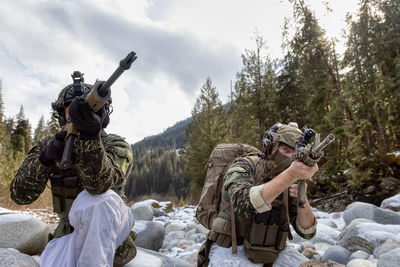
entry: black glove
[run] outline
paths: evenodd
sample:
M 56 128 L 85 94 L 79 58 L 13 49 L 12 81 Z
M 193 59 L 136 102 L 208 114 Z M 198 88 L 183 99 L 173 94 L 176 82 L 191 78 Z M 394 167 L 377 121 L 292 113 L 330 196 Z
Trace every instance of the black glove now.
M 88 104 L 82 97 L 76 97 L 71 103 L 69 107 L 69 116 L 72 123 L 73 123 L 80 133 L 80 139 L 93 139 L 97 138 L 102 128 L 104 128 L 108 125 L 109 121 L 109 117 L 108 113 L 103 106 L 98 112 L 94 113 Z
M 55 163 L 56 159 L 57 161 L 61 160 L 65 145 L 64 141 L 67 133 L 66 131 L 61 131 L 57 133 L 56 132 L 55 136 L 47 145 L 41 152 L 39 156 L 39 160 L 43 165 L 48 166 Z

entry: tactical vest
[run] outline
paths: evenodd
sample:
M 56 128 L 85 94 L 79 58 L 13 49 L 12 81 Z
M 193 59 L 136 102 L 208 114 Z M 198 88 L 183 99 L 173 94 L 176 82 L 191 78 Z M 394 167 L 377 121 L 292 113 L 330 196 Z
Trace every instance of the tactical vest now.
M 286 241 L 290 233 L 288 213 L 288 190 L 285 191 L 272 202 L 272 209 L 266 212 L 257 214 L 253 218 L 246 221 L 239 217 L 235 216 L 230 205 L 229 195 L 227 190 L 223 189 L 221 197 L 220 208 L 220 212 L 214 221 L 210 232 L 208 238 L 220 246 L 228 248 L 232 245 L 232 232 L 236 231 L 236 241 L 238 245 L 244 245 L 244 251 L 246 256 L 254 263 L 273 263 L 278 256 L 280 251 L 284 250 L 286 246 Z M 267 182 L 270 178 L 264 176 L 276 165 L 263 159 L 258 156 L 250 156 L 241 159 L 248 163 L 253 171 L 253 176 L 256 182 L 256 185 Z M 232 227 L 231 220 L 233 214 L 236 227 Z
M 54 232 L 54 238 L 57 238 L 73 232 L 73 227 L 69 223 L 68 215 L 71 208 L 73 202 L 81 191 L 83 191 L 83 188 L 79 179 L 77 176 L 71 175 L 56 174 L 50 177 L 52 197 L 53 197 L 53 209 L 60 217 L 60 221 L 57 227 Z

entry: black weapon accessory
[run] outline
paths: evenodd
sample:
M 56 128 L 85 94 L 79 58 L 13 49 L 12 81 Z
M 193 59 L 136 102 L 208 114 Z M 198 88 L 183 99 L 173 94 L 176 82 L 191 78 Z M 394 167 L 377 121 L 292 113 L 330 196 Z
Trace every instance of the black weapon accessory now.
M 65 145 L 64 140 L 66 136 L 67 132 L 65 131 L 61 131 L 57 133 L 56 132 L 55 136 L 47 145 L 41 152 L 39 156 L 39 160 L 43 165 L 48 166 L 55 163 L 55 161 L 57 161 L 61 160 Z
M 80 139 L 95 139 L 99 134 L 105 123 L 106 127 L 109 121 L 109 115 L 104 106 L 98 112 L 94 113 L 88 104 L 83 97 L 76 97 L 71 103 L 69 109 L 69 116 L 72 123 L 73 123 L 80 133 Z

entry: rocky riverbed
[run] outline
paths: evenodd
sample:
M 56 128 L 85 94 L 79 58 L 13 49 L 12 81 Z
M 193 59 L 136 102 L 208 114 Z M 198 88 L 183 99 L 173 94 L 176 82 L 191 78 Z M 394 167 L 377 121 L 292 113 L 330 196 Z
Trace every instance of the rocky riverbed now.
M 382 202 L 381 207 L 361 202 L 355 202 L 348 206 L 344 212 L 338 212 L 328 213 L 314 209 L 318 222 L 316 237 L 310 240 L 305 240 L 292 231 L 294 238 L 288 244 L 287 249 L 283 251 L 274 265 L 276 267 L 299 266 L 330 266 L 367 267 L 371 266 L 388 267 L 400 266 L 400 193 Z M 159 202 L 153 199 L 133 204 L 131 208 L 135 218 L 135 225 L 133 229 L 139 234 L 136 243 L 139 249 L 136 258 L 125 266 L 196 266 L 197 252 L 205 240 L 208 230 L 198 223 L 195 217 L 195 206 L 189 206 L 173 208 L 170 202 Z M 30 210 L 22 212 L 0 208 L 0 266 L 37 266 L 38 255 L 45 245 L 48 233 L 55 225 L 57 216 L 47 210 Z

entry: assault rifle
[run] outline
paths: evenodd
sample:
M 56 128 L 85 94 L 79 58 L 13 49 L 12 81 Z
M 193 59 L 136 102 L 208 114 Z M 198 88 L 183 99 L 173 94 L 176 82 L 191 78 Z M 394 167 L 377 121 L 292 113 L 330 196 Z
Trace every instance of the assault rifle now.
M 292 161 L 298 159 L 299 159 L 305 164 L 309 166 L 313 166 L 322 158 L 323 154 L 323 150 L 331 143 L 335 140 L 335 136 L 333 134 L 329 134 L 321 143 L 320 140 L 320 135 L 315 133 L 313 130 L 306 127 L 304 127 L 304 134 L 302 138 L 296 145 L 295 153 L 291 157 Z M 298 207 L 303 208 L 306 201 L 306 193 L 305 180 L 298 180 L 298 192 L 297 203 Z M 314 147 L 311 146 L 311 143 L 314 139 Z
M 125 58 L 120 61 L 119 66 L 109 78 L 106 82 L 97 80 L 89 94 L 85 100 L 94 112 L 95 113 L 101 109 L 111 98 L 111 86 L 121 75 L 124 71 L 129 69 L 131 65 L 137 58 L 136 53 L 132 51 Z M 66 143 L 62 157 L 59 167 L 62 171 L 68 169 L 71 163 L 71 159 L 73 148 L 74 141 L 78 133 L 78 132 L 74 125 L 69 121 L 63 128 L 63 130 L 67 131 Z M 73 74 L 74 86 L 73 84 L 74 91 L 80 90 L 80 84 L 76 84 L 79 80 L 78 74 L 76 80 Z

